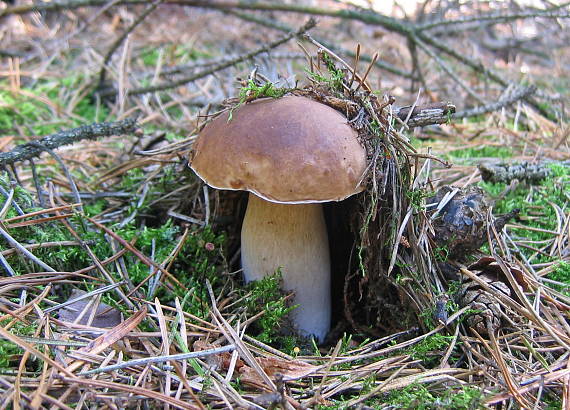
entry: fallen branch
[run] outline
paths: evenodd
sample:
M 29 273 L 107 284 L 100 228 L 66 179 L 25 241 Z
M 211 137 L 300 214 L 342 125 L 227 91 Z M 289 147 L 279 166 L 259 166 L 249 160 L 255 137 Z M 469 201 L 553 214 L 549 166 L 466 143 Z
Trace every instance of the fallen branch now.
M 175 65 L 161 68 L 160 72 L 155 73 L 153 68 L 153 72 L 143 71 L 139 74 L 148 78 L 153 77 L 156 75 L 163 77 L 174 75 L 179 75 L 186 74 L 189 72 L 193 72 L 198 69 L 203 69 L 229 61 L 238 57 L 240 55 L 234 54 L 230 54 L 218 58 L 206 59 L 201 59 L 188 64 Z M 306 56 L 301 52 L 273 51 L 271 54 L 271 60 L 305 60 Z
M 536 86 L 532 85 L 527 87 L 522 86 L 515 90 L 512 94 L 493 103 L 458 112 L 453 115 L 453 119 L 457 119 L 476 116 L 499 110 L 504 107 L 508 106 L 518 101 L 527 99 L 530 96 L 536 91 Z
M 537 9 L 514 12 L 515 13 L 495 12 L 462 17 L 453 20 L 451 19 L 446 19 L 428 22 L 417 27 L 417 31 L 422 31 L 454 25 L 473 23 L 481 24 L 483 22 L 504 23 L 515 20 L 534 18 L 570 18 L 570 13 L 564 9 L 570 5 L 570 1 L 563 4 L 554 6 L 551 8 L 543 10 L 537 10 Z
M 439 103 L 430 104 L 419 106 L 408 106 L 399 108 L 395 113 L 401 120 L 407 124 L 410 128 L 436 124 L 441 124 L 446 123 L 454 112 L 456 107 L 450 102 L 441 102 Z M 413 111 L 410 115 L 410 111 L 413 107 Z
M 455 82 L 468 93 L 468 94 L 482 104 L 484 102 L 483 98 L 479 95 L 462 79 L 456 74 L 449 64 L 448 64 L 434 52 L 422 41 L 414 35 L 411 39 L 412 42 L 418 46 L 442 68 L 442 70 L 446 72 L 451 79 Z
M 532 9 L 509 14 L 493 13 L 471 16 L 454 20 L 429 22 L 424 24 L 416 24 L 390 17 L 374 12 L 349 9 L 331 9 L 295 4 L 257 2 L 188 0 L 165 0 L 163 4 L 175 4 L 191 7 L 199 7 L 224 11 L 246 10 L 284 12 L 318 16 L 325 16 L 357 21 L 367 24 L 379 26 L 389 31 L 402 35 L 415 45 L 420 41 L 424 43 L 424 49 L 431 56 L 436 55 L 440 52 L 446 54 L 480 74 L 484 75 L 494 82 L 504 87 L 508 85 L 504 78 L 481 62 L 468 56 L 448 46 L 434 37 L 428 30 L 446 25 L 458 25 L 480 21 L 498 22 L 540 17 L 547 18 L 570 18 L 570 14 L 564 8 L 568 3 L 542 11 Z M 0 17 L 12 14 L 23 14 L 31 12 L 52 11 L 98 6 L 108 4 L 108 0 L 71 0 L 58 2 L 46 2 L 13 6 L 0 11 Z M 226 67 L 222 67 L 217 70 L 199 73 L 172 83 L 132 90 L 130 94 L 142 94 L 172 88 L 205 76 Z M 541 106 L 537 101 L 527 96 L 527 101 L 543 115 L 549 118 L 555 117 L 555 114 Z M 117 0 L 114 5 L 128 5 L 147 4 L 145 0 Z M 109 90 L 100 94 L 104 96 L 111 96 L 117 93 Z M 426 46 L 432 47 L 437 51 L 429 50 Z
M 546 178 L 551 174 L 551 170 L 547 167 L 545 163 L 540 163 L 534 164 L 526 162 L 515 164 L 509 164 L 503 163 L 499 164 L 485 163 L 478 165 L 483 181 L 495 183 L 505 183 L 507 184 L 514 180 L 523 181 L 530 183 L 537 183 Z
M 225 13 L 235 16 L 243 20 L 254 23 L 283 32 L 289 32 L 294 29 L 289 26 L 275 20 L 269 20 L 265 18 L 260 18 L 252 14 L 245 13 L 232 10 L 227 10 Z M 399 76 L 406 78 L 413 79 L 413 74 L 399 68 L 380 59 L 377 59 L 374 63 L 378 68 Z M 320 38 L 315 37 L 316 40 L 339 55 L 347 56 L 353 58 L 355 57 L 355 52 L 344 48 Z M 359 60 L 368 63 L 372 62 L 372 56 L 360 53 Z M 274 54 L 272 57 L 275 58 Z
M 37 157 L 44 151 L 54 149 L 64 145 L 68 145 L 86 139 L 94 140 L 98 138 L 116 135 L 123 135 L 133 133 L 138 127 L 135 117 L 120 121 L 109 123 L 96 123 L 56 133 L 31 142 L 20 145 L 11 151 L 0 154 L 0 167 L 31 159 Z
M 131 96 L 160 91 L 178 87 L 209 75 L 221 70 L 225 69 L 250 59 L 257 55 L 271 50 L 287 42 L 293 38 L 297 37 L 316 26 L 316 20 L 312 18 L 296 31 L 264 45 L 251 52 L 247 53 L 213 66 L 211 68 L 199 72 L 190 76 L 182 78 L 176 81 L 159 84 L 152 86 L 133 89 L 127 91 L 127 95 Z M 110 97 L 119 93 L 115 90 L 105 90 L 97 94 L 103 97 Z

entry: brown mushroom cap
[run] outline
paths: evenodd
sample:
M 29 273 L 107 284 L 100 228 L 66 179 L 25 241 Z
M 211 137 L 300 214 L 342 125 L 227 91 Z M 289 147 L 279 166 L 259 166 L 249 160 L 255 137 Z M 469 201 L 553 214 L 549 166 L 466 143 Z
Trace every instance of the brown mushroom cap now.
M 278 99 L 262 99 L 241 106 L 233 111 L 232 118 L 228 123 L 229 112 L 222 114 L 205 127 L 196 140 L 191 166 L 198 176 L 211 186 L 220 189 L 249 191 L 266 200 L 278 203 L 306 203 L 342 200 L 364 189 L 359 185 L 366 168 L 366 152 L 358 140 L 358 136 L 341 113 L 328 106 L 305 97 L 288 96 Z

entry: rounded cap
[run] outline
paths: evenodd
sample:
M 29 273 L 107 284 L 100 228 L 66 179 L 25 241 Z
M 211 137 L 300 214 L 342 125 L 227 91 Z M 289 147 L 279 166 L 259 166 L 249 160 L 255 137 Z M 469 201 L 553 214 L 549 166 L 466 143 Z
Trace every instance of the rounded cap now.
M 340 201 L 364 189 L 359 185 L 366 168 L 366 152 L 358 140 L 358 136 L 341 113 L 328 106 L 304 97 L 288 96 L 278 99 L 261 99 L 241 106 L 233 111 L 232 118 L 228 123 L 229 112 L 222 114 L 205 127 L 199 135 L 195 143 L 191 167 L 201 179 L 214 188 L 249 191 L 266 200 L 278 203 L 302 203 Z

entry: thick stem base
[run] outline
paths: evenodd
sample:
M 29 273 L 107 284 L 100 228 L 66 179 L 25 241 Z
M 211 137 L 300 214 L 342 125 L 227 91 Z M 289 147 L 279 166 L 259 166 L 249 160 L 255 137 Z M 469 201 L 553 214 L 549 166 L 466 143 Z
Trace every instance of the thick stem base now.
M 291 314 L 291 319 L 300 334 L 305 336 L 314 335 L 319 341 L 323 340 L 330 328 L 331 312 L 330 287 L 330 261 L 327 232 L 321 204 L 299 204 L 291 205 L 271 203 L 250 193 L 248 205 L 241 233 L 241 258 L 245 281 L 257 280 L 274 273 L 280 267 L 282 272 L 284 291 L 295 291 L 294 303 L 299 305 Z

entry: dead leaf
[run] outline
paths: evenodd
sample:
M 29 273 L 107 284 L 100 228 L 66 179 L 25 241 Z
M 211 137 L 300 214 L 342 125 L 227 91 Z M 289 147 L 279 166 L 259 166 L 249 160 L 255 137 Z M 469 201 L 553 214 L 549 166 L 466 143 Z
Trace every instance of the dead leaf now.
M 99 303 L 97 307 L 93 321 L 91 322 L 91 326 L 101 328 L 111 328 L 121 324 L 121 316 L 120 311 L 104 303 Z M 90 299 L 83 299 L 77 301 L 58 310 L 58 318 L 63 321 L 74 322 L 83 311 L 89 303 Z M 89 318 L 93 312 L 94 304 L 87 309 L 78 324 L 86 325 Z M 75 299 L 87 293 L 79 289 L 73 289 L 71 294 L 70 299 Z
M 208 365 L 218 369 L 222 369 L 227 370 L 230 366 L 232 352 L 223 352 L 213 355 L 209 355 L 203 359 Z M 220 345 L 212 344 L 202 340 L 198 340 L 193 343 L 194 351 L 198 351 L 214 349 L 222 347 Z M 239 371 L 241 367 L 245 366 L 245 362 L 239 358 L 235 365 L 235 369 Z
M 77 352 L 82 353 L 86 353 L 95 355 L 100 353 L 115 343 L 129 333 L 143 320 L 147 313 L 147 309 L 145 305 L 142 309 L 126 320 L 103 334 L 89 343 L 87 346 L 80 348 Z M 72 372 L 84 364 L 85 362 L 81 360 L 78 360 L 68 366 L 66 370 Z
M 277 358 L 256 358 L 257 361 L 269 377 L 273 379 L 279 374 L 282 376 L 285 381 L 302 378 L 316 371 L 318 367 L 299 360 L 288 360 Z M 241 381 L 257 385 L 263 385 L 263 382 L 255 370 L 248 366 L 243 365 L 239 370 Z
M 496 279 L 504 282 L 508 287 L 510 285 L 496 259 L 492 257 L 483 257 L 467 267 L 471 272 L 479 271 L 484 272 L 489 275 L 493 275 Z M 510 271 L 517 283 L 525 292 L 529 290 L 529 285 L 525 277 L 524 272 L 515 266 L 504 262 L 507 267 Z

